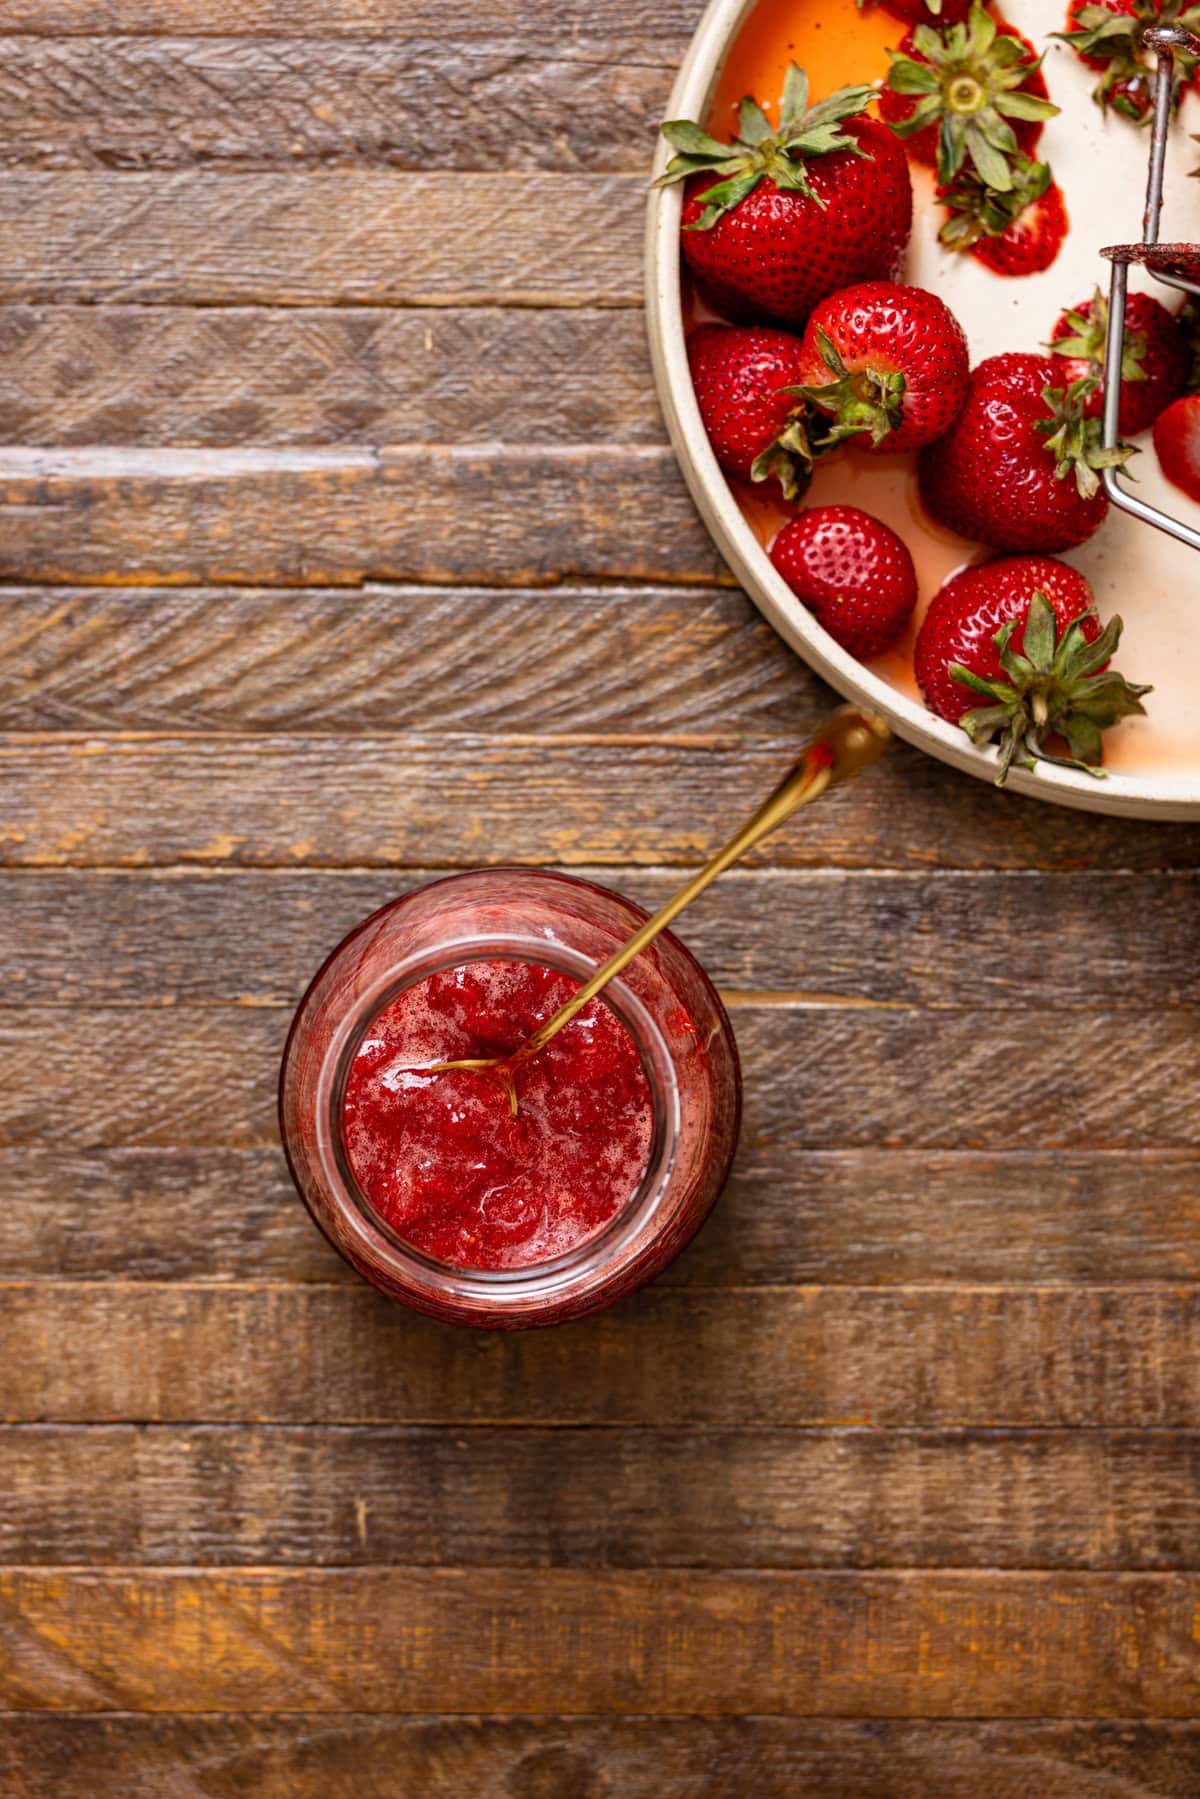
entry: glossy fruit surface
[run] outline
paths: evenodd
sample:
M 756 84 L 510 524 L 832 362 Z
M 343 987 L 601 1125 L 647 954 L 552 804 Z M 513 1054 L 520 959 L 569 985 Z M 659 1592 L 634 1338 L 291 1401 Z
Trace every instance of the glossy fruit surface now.
M 706 206 L 706 194 L 719 182 L 716 175 L 694 176 L 686 188 L 681 239 L 685 262 L 714 306 L 735 321 L 765 321 L 787 327 L 803 327 L 815 305 L 833 291 L 869 279 L 893 279 L 898 272 L 912 227 L 912 190 L 904 150 L 886 127 L 871 119 L 853 118 L 844 127 L 862 154 L 843 149 L 812 160 L 807 173 L 814 197 L 777 187 L 768 177 L 760 181 L 749 195 L 705 230 L 698 228 Z
M 895 452 L 913 450 L 931 442 L 948 430 L 965 400 L 969 382 L 969 358 L 965 333 L 942 299 L 924 289 L 891 283 L 866 283 L 843 290 L 822 302 L 815 310 L 804 333 L 800 362 L 807 399 L 830 418 L 833 438 L 857 437 L 874 449 Z
M 738 327 L 709 324 L 697 328 L 688 339 L 688 353 L 694 388 L 704 424 L 718 461 L 725 473 L 742 480 L 777 478 L 787 497 L 792 497 L 805 485 L 811 461 L 804 453 L 803 401 L 784 390 L 800 383 L 804 366 L 801 340 L 796 336 L 766 327 Z M 791 444 L 781 442 L 797 422 L 800 435 L 792 434 Z
M 1103 522 L 1109 506 L 1097 471 L 1129 457 L 1128 447 L 1112 454 L 1101 449 L 1098 422 L 1082 417 L 1083 392 L 1062 390 L 1052 358 L 1018 353 L 989 358 L 973 371 L 967 402 L 948 434 L 921 453 L 920 478 L 922 496 L 934 518 L 963 535 L 1001 550 L 1053 553 L 1087 541 Z
M 932 600 L 918 634 L 914 654 L 914 671 L 924 699 L 932 711 L 954 723 L 979 703 L 973 694 L 949 675 L 951 665 L 965 665 L 982 678 L 996 678 L 1001 674 L 1000 653 L 993 639 L 1004 623 L 1019 621 L 1011 645 L 1019 654 L 1023 647 L 1023 620 L 1035 592 L 1046 595 L 1062 627 L 1090 609 L 1094 598 L 1088 579 L 1067 564 L 1047 557 L 1025 556 L 1000 559 L 969 567 L 951 578 Z M 1092 642 L 1101 634 L 1098 620 L 1085 621 L 1084 632 Z
M 879 653 L 894 642 L 910 619 L 917 600 L 917 581 L 911 554 L 900 538 L 882 522 L 855 507 L 835 505 L 808 509 L 781 530 L 771 549 L 771 561 L 793 591 L 841 647 L 862 659 Z
M 1175 401 L 1156 420 L 1154 428 L 1154 445 L 1163 474 L 1194 501 L 1200 502 L 1200 394 L 1189 394 Z

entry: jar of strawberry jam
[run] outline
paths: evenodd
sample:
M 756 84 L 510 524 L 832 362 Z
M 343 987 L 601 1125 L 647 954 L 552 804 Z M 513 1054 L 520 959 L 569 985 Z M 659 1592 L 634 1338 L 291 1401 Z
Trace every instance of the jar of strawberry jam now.
M 352 1267 L 389 1296 L 432 1316 L 491 1329 L 554 1324 L 606 1307 L 659 1273 L 683 1249 L 707 1214 L 728 1176 L 740 1120 L 740 1075 L 732 1029 L 716 992 L 689 950 L 666 932 L 516 1073 L 516 1114 L 508 1092 L 489 1070 L 438 1065 L 506 1055 L 523 1044 L 642 923 L 646 914 L 628 900 L 588 881 L 524 868 L 453 875 L 405 895 L 366 920 L 331 955 L 300 1003 L 284 1053 L 280 1095 L 281 1132 L 292 1176 L 316 1223 Z

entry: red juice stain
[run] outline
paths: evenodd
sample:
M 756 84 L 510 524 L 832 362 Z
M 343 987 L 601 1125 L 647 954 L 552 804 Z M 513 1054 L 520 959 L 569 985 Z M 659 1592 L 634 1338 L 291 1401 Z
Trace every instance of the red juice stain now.
M 351 1065 L 343 1105 L 343 1139 L 353 1176 L 376 1211 L 407 1243 L 441 1262 L 461 1268 L 506 1269 L 527 1267 L 574 1249 L 600 1231 L 635 1195 L 647 1170 L 654 1131 L 653 1100 L 637 1047 L 618 1015 L 597 998 L 516 1073 L 519 1113 L 514 1119 L 501 1083 L 484 1071 L 428 1071 L 438 1061 L 505 1055 L 516 1049 L 576 992 L 580 982 L 549 967 L 514 959 L 476 960 L 427 977 L 399 994 L 369 1023 Z

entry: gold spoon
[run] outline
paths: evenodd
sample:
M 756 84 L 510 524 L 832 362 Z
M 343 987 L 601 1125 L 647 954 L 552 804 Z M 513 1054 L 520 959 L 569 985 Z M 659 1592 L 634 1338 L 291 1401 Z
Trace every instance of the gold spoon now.
M 514 1051 L 505 1056 L 438 1062 L 426 1071 L 432 1073 L 458 1068 L 488 1071 L 496 1076 L 505 1088 L 513 1117 L 519 1112 L 514 1076 L 518 1067 L 534 1056 L 677 917 L 681 911 L 723 872 L 802 807 L 818 799 L 825 791 L 862 771 L 884 755 L 893 738 L 889 727 L 882 718 L 848 707 L 837 710 L 809 744 L 799 764 L 728 843 L 576 991 L 573 996 Z

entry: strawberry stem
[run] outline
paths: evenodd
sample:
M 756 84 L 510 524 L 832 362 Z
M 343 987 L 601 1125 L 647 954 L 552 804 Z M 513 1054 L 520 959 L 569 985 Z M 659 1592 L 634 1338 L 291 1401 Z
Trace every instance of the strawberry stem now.
M 951 678 L 990 702 L 965 714 L 959 722 L 973 744 L 987 743 L 1000 734 L 1000 762 L 996 785 L 1003 786 L 1014 761 L 1031 771 L 1039 760 L 1082 770 L 1102 778 L 1102 732 L 1125 717 L 1144 713 L 1143 698 L 1152 688 L 1133 685 L 1107 666 L 1119 644 L 1124 624 L 1117 616 L 1090 642 L 1083 631 L 1083 620 L 1096 617 L 1092 608 L 1079 615 L 1060 633 L 1054 609 L 1040 590 L 1032 595 L 1023 623 L 1022 652 L 1014 650 L 1011 642 L 1022 620 L 1008 621 L 995 636 L 1003 679 L 985 679 L 959 663 L 950 665 Z M 1047 739 L 1064 738 L 1069 754 L 1062 755 L 1047 749 Z
M 844 121 L 861 115 L 875 97 L 872 87 L 847 86 L 811 108 L 808 104 L 808 78 L 794 62 L 786 75 L 777 131 L 755 98 L 745 97 L 739 109 L 739 136 L 730 144 L 718 142 L 693 121 L 667 121 L 660 129 L 676 153 L 655 186 L 666 186 L 710 171 L 723 177 L 705 191 L 703 212 L 688 230 L 708 230 L 767 178 L 781 191 L 798 193 L 825 210 L 826 203 L 813 188 L 806 173 L 809 161 L 840 150 L 870 160 L 855 138 L 839 128 Z

